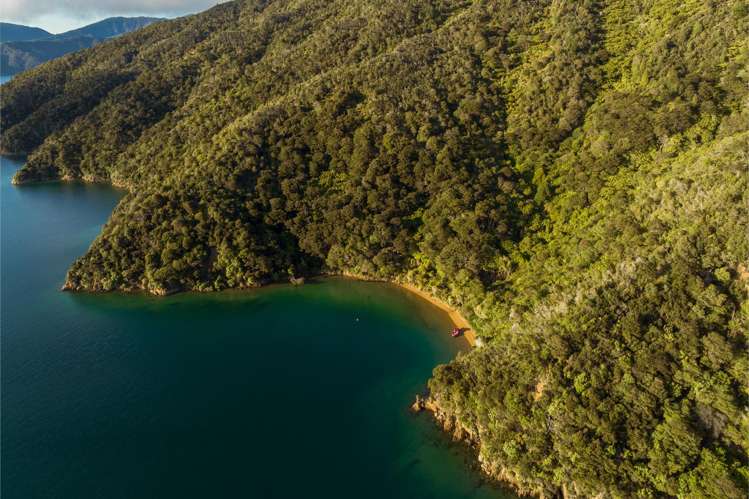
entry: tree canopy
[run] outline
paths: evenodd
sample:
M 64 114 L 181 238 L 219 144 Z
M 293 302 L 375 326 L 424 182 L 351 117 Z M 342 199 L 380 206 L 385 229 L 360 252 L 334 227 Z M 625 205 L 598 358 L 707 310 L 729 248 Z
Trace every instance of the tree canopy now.
M 146 290 L 155 293 L 249 287 L 329 270 L 414 283 L 444 298 L 468 316 L 486 345 L 436 369 L 428 388 L 442 416 L 472 438 L 487 471 L 535 494 L 618 497 L 743 497 L 749 484 L 749 362 L 746 333 L 749 322 L 749 265 L 747 164 L 749 160 L 749 4 L 743 0 L 421 0 L 413 2 L 360 0 L 244 1 L 223 3 L 201 14 L 150 26 L 26 71 L 2 87 L 0 146 L 4 152 L 29 152 L 28 162 L 15 176 L 16 183 L 65 179 L 113 183 L 129 189 L 99 237 L 68 272 L 67 287 L 78 290 Z

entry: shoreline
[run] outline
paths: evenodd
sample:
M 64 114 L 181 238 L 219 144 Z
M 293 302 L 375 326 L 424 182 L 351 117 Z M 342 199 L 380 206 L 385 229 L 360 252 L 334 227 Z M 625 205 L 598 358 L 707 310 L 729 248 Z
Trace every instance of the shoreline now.
M 377 282 L 391 285 L 416 296 L 431 304 L 445 313 L 454 327 L 461 328 L 463 337 L 472 349 L 477 347 L 477 334 L 469 322 L 461 313 L 439 298 L 413 284 L 346 273 L 322 273 L 314 276 L 309 276 L 310 279 L 340 278 L 366 282 Z M 220 290 L 204 291 L 193 289 L 166 290 L 130 289 L 117 289 L 109 291 L 80 289 L 69 285 L 67 278 L 59 291 L 78 293 L 108 293 L 143 294 L 158 297 L 164 297 L 184 293 L 194 293 L 239 292 L 255 290 L 272 286 L 303 286 L 303 277 L 300 283 L 282 281 L 265 283 L 255 287 L 243 288 L 229 288 Z
M 477 345 L 477 338 L 475 330 L 471 325 L 458 311 L 442 300 L 418 287 L 416 285 L 390 280 L 371 278 L 350 273 L 344 271 L 341 273 L 321 273 L 318 277 L 328 277 L 339 276 L 352 279 L 366 281 L 375 281 L 388 283 L 416 295 L 435 306 L 447 314 L 454 327 L 460 328 L 463 332 L 461 336 L 467 341 L 470 347 L 475 348 Z M 94 183 L 110 184 L 113 188 L 128 191 L 130 190 L 124 185 L 118 185 L 110 180 L 108 181 L 98 182 L 93 179 L 84 177 L 79 179 L 62 177 L 55 179 L 50 179 L 44 182 L 80 182 L 88 184 Z M 81 291 L 68 286 L 66 275 L 66 280 L 62 287 L 62 291 Z M 154 293 L 148 290 L 142 290 L 148 294 L 157 295 L 168 295 L 173 293 Z M 258 287 L 263 287 L 274 284 L 283 284 L 281 283 L 268 283 Z M 33 181 L 29 183 L 41 183 L 38 181 Z M 292 280 L 290 285 L 296 285 Z M 194 290 L 182 290 L 185 291 L 196 291 Z M 127 292 L 129 290 L 119 290 Z M 15 181 L 11 182 L 17 185 Z M 317 276 L 310 276 L 313 278 Z
M 392 280 L 373 278 L 348 272 L 341 273 L 323 273 L 313 277 L 340 277 L 363 281 L 377 282 L 381 282 L 389 284 L 411 293 L 432 304 L 447 314 L 454 326 L 463 330 L 462 337 L 467 341 L 470 347 L 477 348 L 477 336 L 475 330 L 468 321 L 458 311 L 441 299 L 424 290 L 413 284 L 409 283 Z
M 461 336 L 468 342 L 471 347 L 476 347 L 476 335 L 475 331 L 468 321 L 456 310 L 442 300 L 411 284 L 386 281 L 419 297 L 435 306 L 447 314 L 454 326 L 459 328 L 464 331 Z

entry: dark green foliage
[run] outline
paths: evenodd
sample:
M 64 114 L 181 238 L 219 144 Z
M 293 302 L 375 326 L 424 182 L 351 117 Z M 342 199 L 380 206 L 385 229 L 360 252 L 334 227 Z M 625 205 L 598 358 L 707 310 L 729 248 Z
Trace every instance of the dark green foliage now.
M 741 497 L 749 482 L 747 400 L 749 251 L 747 213 L 749 18 L 741 1 L 455 1 L 309 1 L 229 2 L 199 15 L 152 26 L 23 74 L 2 88 L 2 146 L 6 151 L 33 151 L 17 182 L 64 178 L 112 182 L 130 190 L 99 237 L 68 273 L 68 287 L 87 290 L 144 289 L 157 293 L 253 286 L 326 270 L 416 282 L 462 308 L 488 344 L 436 370 L 429 389 L 444 414 L 477 438 L 483 461 L 495 474 L 537 493 L 623 497 Z

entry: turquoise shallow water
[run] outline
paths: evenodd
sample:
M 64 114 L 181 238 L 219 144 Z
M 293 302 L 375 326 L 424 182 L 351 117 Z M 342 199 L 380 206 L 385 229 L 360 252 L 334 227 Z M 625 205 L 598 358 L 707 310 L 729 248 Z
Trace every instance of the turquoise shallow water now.
M 95 237 L 122 193 L 108 187 L 76 184 L 53 184 L 13 187 L 9 179 L 21 163 L 3 158 L 1 168 L 2 345 L 2 497 L 7 498 L 257 497 L 262 498 L 505 498 L 514 496 L 484 482 L 467 464 L 471 459 L 461 447 L 449 444 L 427 415 L 412 415 L 407 409 L 415 394 L 423 389 L 433 367 L 454 357 L 463 346 L 446 335 L 450 324 L 442 311 L 392 286 L 335 279 L 298 287 L 276 286 L 257 291 L 178 295 L 166 298 L 119 294 L 91 295 L 58 292 L 67 268 Z

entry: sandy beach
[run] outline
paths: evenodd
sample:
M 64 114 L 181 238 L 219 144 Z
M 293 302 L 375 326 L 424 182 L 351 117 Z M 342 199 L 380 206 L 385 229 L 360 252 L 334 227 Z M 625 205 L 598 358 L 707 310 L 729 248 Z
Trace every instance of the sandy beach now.
M 439 299 L 411 284 L 395 283 L 398 286 L 414 294 L 431 303 L 447 313 L 455 327 L 463 329 L 463 336 L 473 348 L 476 346 L 476 335 L 474 330 L 466 319 L 458 312 L 452 308 L 446 303 Z

